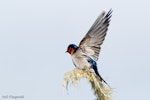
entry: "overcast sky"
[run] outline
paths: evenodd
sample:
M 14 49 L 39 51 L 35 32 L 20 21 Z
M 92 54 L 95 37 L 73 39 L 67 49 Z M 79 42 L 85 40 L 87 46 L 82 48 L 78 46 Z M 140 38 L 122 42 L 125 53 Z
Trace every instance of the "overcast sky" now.
M 148 0 L 102 0 L 1 0 L 0 3 L 0 99 L 7 100 L 1 97 L 7 95 L 12 95 L 16 96 L 23 95 L 24 99 L 16 99 L 19 100 L 91 100 L 95 99 L 89 83 L 84 79 L 79 82 L 79 87 L 77 90 L 73 85 L 69 85 L 68 92 L 62 87 L 62 82 L 64 74 L 74 68 L 70 55 L 65 52 L 68 45 L 74 43 L 78 45 L 80 41 L 89 29 L 98 16 L 103 10 L 108 11 L 112 8 L 113 10 L 112 16 L 107 36 L 102 46 L 102 48 L 98 62 L 98 68 L 100 73 L 113 89 L 112 95 L 114 100 L 149 100 L 150 98 L 150 48 L 150 1 Z

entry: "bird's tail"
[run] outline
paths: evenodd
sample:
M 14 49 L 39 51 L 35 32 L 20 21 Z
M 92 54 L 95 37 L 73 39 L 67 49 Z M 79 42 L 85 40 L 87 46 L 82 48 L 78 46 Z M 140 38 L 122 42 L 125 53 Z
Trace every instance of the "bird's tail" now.
M 95 74 L 99 77 L 100 81 L 105 83 L 106 85 L 110 87 L 106 81 L 101 77 L 98 71 L 97 66 L 93 65 L 92 67 L 93 67 Z

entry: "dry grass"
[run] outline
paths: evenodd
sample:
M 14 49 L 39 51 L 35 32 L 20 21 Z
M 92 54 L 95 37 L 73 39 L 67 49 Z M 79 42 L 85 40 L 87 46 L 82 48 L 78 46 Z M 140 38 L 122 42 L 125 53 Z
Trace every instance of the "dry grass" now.
M 110 97 L 111 91 L 110 87 L 107 86 L 103 84 L 95 74 L 93 71 L 93 70 L 85 68 L 85 70 L 80 70 L 75 68 L 75 69 L 66 73 L 65 72 L 63 83 L 63 85 L 66 89 L 67 87 L 70 82 L 76 86 L 77 86 L 77 83 L 81 80 L 79 79 L 86 78 L 88 80 L 91 85 L 92 88 L 97 99 L 95 100 L 110 100 Z

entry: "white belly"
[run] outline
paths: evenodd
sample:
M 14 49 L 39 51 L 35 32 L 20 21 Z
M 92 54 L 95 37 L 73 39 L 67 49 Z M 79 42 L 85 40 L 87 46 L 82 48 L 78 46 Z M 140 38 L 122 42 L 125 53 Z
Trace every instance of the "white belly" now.
M 86 67 L 90 68 L 91 64 L 87 61 L 87 58 L 83 57 L 78 57 L 72 56 L 73 63 L 75 64 L 75 68 L 76 67 L 79 69 L 84 69 Z

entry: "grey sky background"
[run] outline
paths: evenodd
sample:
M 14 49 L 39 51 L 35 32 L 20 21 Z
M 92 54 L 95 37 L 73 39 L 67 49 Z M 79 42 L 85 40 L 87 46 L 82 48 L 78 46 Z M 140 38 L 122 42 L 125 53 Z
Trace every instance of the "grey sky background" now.
M 89 83 L 84 79 L 79 82 L 79 87 L 77 90 L 73 85 L 69 85 L 68 94 L 65 89 L 62 88 L 62 82 L 64 74 L 74 68 L 70 55 L 65 53 L 68 44 L 72 43 L 79 44 L 80 41 L 89 29 L 98 16 L 103 10 L 108 11 L 111 7 L 113 10 L 112 16 L 107 36 L 102 46 L 102 50 L 100 54 L 100 58 L 98 62 L 98 68 L 100 73 L 113 89 L 113 100 L 150 100 L 150 77 L 150 27 L 150 0 L 112 0 L 114 1 L 106 0 L 36 0 L 1 0 L 0 3 L 0 96 L 7 95 L 23 95 L 26 97 L 22 100 L 91 100 L 95 99 Z

